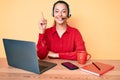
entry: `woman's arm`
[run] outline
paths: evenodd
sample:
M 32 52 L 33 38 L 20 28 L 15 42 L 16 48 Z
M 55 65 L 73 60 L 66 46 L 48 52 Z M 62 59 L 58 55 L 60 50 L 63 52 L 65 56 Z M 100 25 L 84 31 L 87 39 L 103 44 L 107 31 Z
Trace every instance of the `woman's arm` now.
M 74 42 L 75 46 L 74 47 L 74 51 L 71 52 L 59 53 L 59 58 L 63 59 L 76 60 L 77 60 L 77 51 L 86 51 L 85 44 L 81 34 L 80 33 L 77 29 L 76 29 L 74 33 L 75 37 L 74 38 Z
M 46 34 L 39 34 L 39 37 L 37 45 L 37 54 L 40 59 L 44 59 L 47 55 L 48 53 L 48 49 L 46 41 L 44 35 Z
M 46 37 L 45 34 L 47 23 L 47 21 L 44 17 L 43 13 L 41 13 L 42 16 L 40 21 L 38 25 L 40 30 L 40 32 L 37 45 L 37 54 L 40 59 L 43 59 L 47 56 L 48 52 L 47 46 L 46 42 L 47 42 L 45 38 Z

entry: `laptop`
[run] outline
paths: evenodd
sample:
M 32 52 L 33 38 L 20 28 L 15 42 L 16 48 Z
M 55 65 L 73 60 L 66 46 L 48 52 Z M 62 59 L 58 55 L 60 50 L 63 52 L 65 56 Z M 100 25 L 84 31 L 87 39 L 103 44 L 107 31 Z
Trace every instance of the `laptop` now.
M 8 64 L 10 66 L 25 70 L 39 74 L 40 74 L 52 68 L 58 64 L 50 62 L 49 62 L 41 60 L 38 59 L 36 50 L 36 46 L 34 42 L 28 41 L 17 40 L 11 39 L 3 39 L 4 47 L 5 51 Z

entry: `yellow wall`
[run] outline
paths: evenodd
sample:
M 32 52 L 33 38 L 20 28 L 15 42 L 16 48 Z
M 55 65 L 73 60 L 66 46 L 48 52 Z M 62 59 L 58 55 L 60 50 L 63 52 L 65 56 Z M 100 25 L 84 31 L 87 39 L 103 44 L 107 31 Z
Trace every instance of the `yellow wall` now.
M 72 16 L 69 20 L 68 22 L 70 25 L 75 27 L 79 29 L 81 33 L 82 34 L 86 44 L 87 51 L 91 54 L 93 59 L 120 59 L 120 0 L 65 0 L 69 3 L 71 11 Z M 48 21 L 48 26 L 50 27 L 53 23 L 53 19 L 51 15 L 52 13 L 52 6 L 55 1 L 56 3 L 56 0 L 1 0 L 0 3 L 0 57 L 5 57 L 5 52 L 3 47 L 2 38 L 10 38 L 24 40 L 37 42 L 39 30 L 38 27 L 38 20 L 39 22 L 41 16 L 41 12 L 43 12 L 45 17 Z

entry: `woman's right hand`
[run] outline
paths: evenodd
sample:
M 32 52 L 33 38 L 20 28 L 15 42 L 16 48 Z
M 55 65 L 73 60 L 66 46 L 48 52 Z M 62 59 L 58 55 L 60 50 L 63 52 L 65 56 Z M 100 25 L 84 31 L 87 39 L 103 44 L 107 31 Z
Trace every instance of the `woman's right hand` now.
M 41 15 L 42 13 L 42 17 L 40 21 L 38 27 L 39 25 L 40 32 L 42 35 L 45 31 L 47 26 L 47 21 L 44 17 L 42 12 Z

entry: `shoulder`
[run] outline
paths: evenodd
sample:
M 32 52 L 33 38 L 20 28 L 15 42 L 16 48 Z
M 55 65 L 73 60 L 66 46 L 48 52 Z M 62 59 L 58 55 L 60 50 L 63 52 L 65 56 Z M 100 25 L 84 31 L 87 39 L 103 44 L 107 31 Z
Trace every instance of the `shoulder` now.
M 46 32 L 53 31 L 55 30 L 55 27 L 53 26 L 48 28 L 47 27 Z
M 76 28 L 68 25 L 68 29 L 71 31 L 77 32 L 81 32 Z
M 69 26 L 68 26 L 70 30 L 70 33 L 74 35 L 75 37 L 75 39 L 81 39 L 82 41 L 82 36 L 80 32 L 77 28 Z
M 48 31 L 53 29 L 54 27 L 53 26 L 46 29 Z

